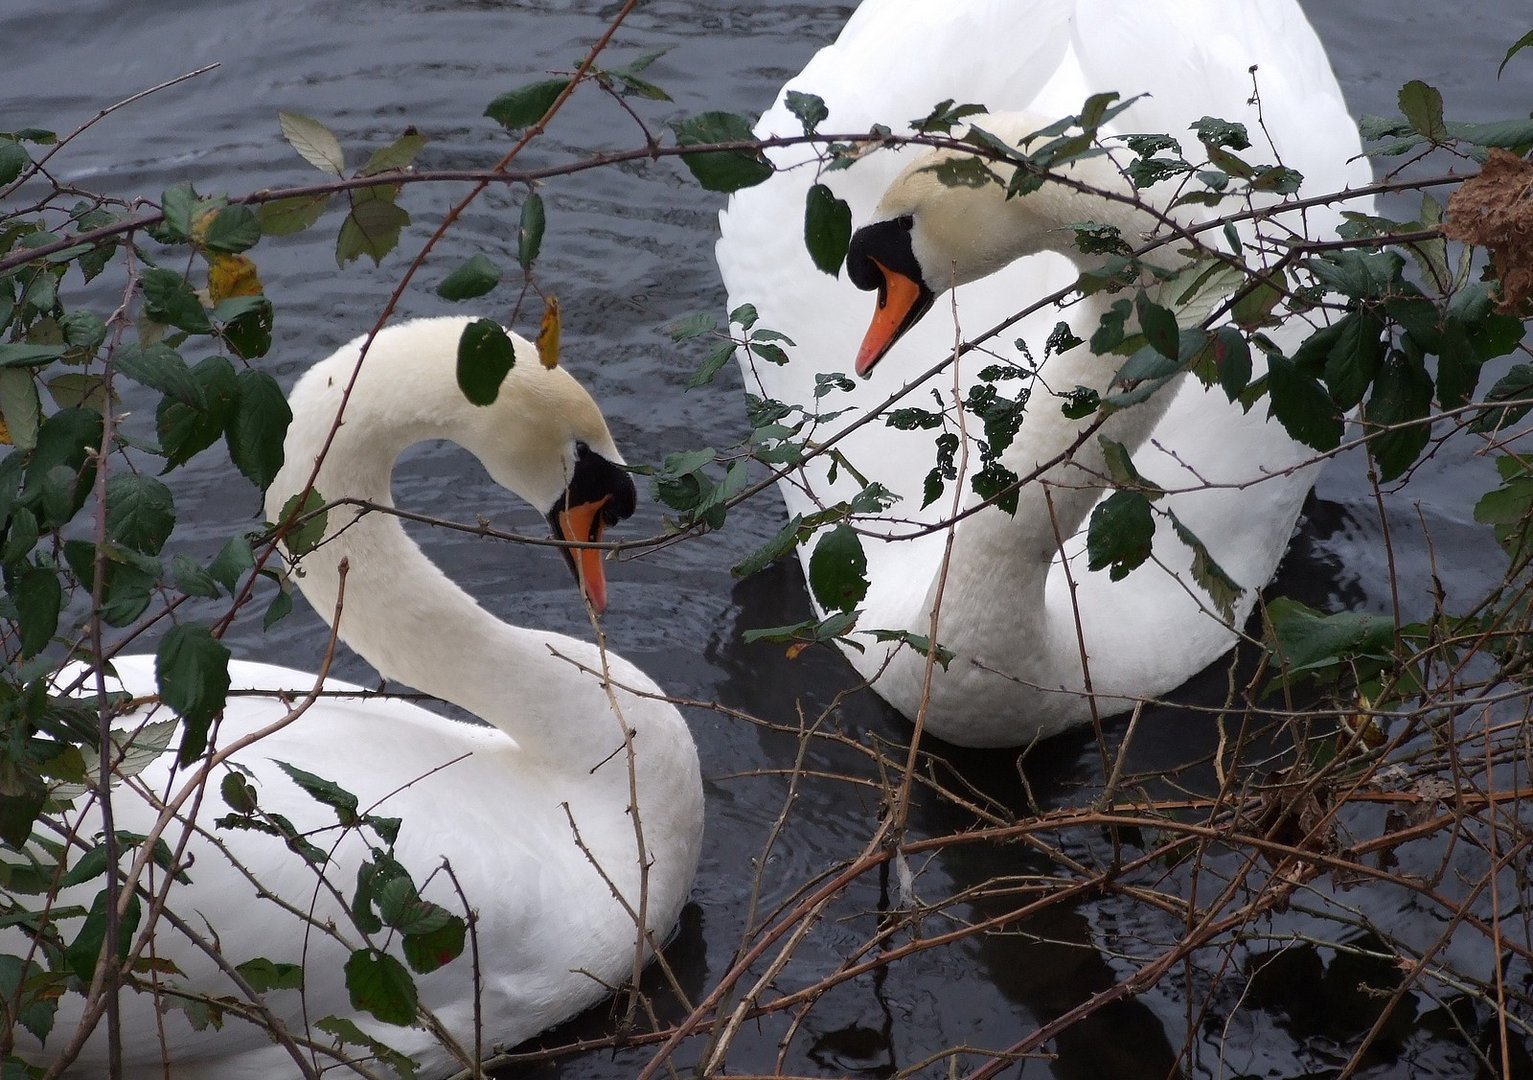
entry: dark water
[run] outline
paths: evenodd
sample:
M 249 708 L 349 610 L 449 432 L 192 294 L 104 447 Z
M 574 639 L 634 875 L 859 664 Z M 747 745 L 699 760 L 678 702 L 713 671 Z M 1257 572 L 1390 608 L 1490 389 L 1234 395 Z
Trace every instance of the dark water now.
M 56 173 L 87 188 L 153 197 L 174 181 L 234 192 L 315 181 L 318 176 L 279 139 L 277 110 L 307 112 L 333 127 L 355 165 L 410 124 L 430 138 L 421 167 L 488 166 L 507 144 L 481 111 L 492 96 L 573 64 L 602 30 L 615 5 L 286 1 L 252 5 L 9 0 L 0 16 L 6 59 L 0 130 L 29 125 L 67 130 L 122 97 L 208 62 L 218 70 L 110 116 L 59 158 Z M 683 390 L 700 353 L 673 345 L 659 328 L 680 315 L 725 307 L 711 255 L 719 203 L 668 164 L 590 172 L 545 186 L 550 222 L 537 279 L 562 302 L 566 360 L 599 398 L 630 461 L 739 440 L 746 428 L 732 369 L 706 391 Z M 1127 974 L 1135 949 L 1173 934 L 1133 906 L 1105 901 L 1057 909 L 1017 934 L 922 953 L 836 991 L 804 1015 L 782 1059 L 785 1071 L 812 1075 L 890 1075 L 947 1046 L 1003 1047 Z M 776 649 L 739 645 L 738 630 L 799 620 L 809 610 L 796 564 L 736 584 L 727 568 L 778 529 L 782 507 L 771 492 L 734 512 L 723 533 L 637 558 L 612 569 L 609 641 L 676 695 L 742 709 L 779 725 L 817 714 L 851 678 L 829 651 L 787 662 Z M 1240 1001 L 1175 981 L 1096 1014 L 1051 1044 L 1057 1058 L 1019 1064 L 1016 1076 L 1069 1078 L 1166 1077 L 1189 1039 L 1188 993 L 1222 1011 L 1191 1026 L 1190 1072 L 1209 1077 L 1331 1075 L 1373 1019 L 1355 989 L 1374 975 L 1363 960 L 1296 948 Z M 1404 79 L 1420 76 L 1443 90 L 1451 118 L 1473 120 L 1525 114 L 1532 82 L 1525 54 L 1497 82 L 1494 67 L 1529 22 L 1513 5 L 1477 5 L 1472 18 L 1445 17 L 1438 1 L 1308 5 L 1355 113 L 1390 113 Z M 668 49 L 647 73 L 675 102 L 644 109 L 650 121 L 717 108 L 754 115 L 846 18 L 848 5 L 669 2 L 645 4 L 620 30 L 609 63 Z M 709 785 L 708 835 L 694 900 L 672 954 L 687 993 L 698 997 L 715 983 L 739 942 L 758 858 L 782 807 L 798 741 L 714 711 L 691 714 Z M 373 322 L 406 257 L 336 269 L 333 216 L 305 235 L 263 244 L 255 254 L 279 315 L 270 363 L 284 381 Z M 1451 595 L 1467 598 L 1498 576 L 1502 557 L 1470 512 L 1491 471 L 1486 462 L 1452 455 L 1432 463 L 1388 509 L 1407 614 L 1427 612 L 1427 537 L 1444 553 L 1436 567 Z M 1278 585 L 1317 605 L 1388 607 L 1378 516 L 1357 461 L 1341 461 L 1321 481 Z M 505 618 L 580 635 L 586 618 L 553 555 L 424 531 L 421 542 L 474 594 Z M 876 825 L 877 791 L 859 783 L 811 780 L 799 785 L 784 829 L 767 856 L 761 912 L 860 848 Z M 456 451 L 419 450 L 396 482 L 400 505 L 443 516 L 536 531 L 534 512 L 513 506 Z M 401 303 L 402 316 L 447 310 L 430 287 L 473 251 L 514 266 L 516 193 L 490 192 L 459 222 Z M 801 947 L 775 988 L 791 992 L 829 974 L 868 937 L 881 898 L 876 874 L 867 876 Z M 1364 1070 L 1367 1077 L 1471 1076 L 1473 1065 L 1429 1000 Z M 192 550 L 258 514 L 258 496 L 211 459 L 175 476 Z M 609 100 L 583 92 L 524 165 L 637 142 L 637 130 Z M 1045 806 L 1084 800 L 1099 779 L 1092 740 L 1065 736 L 1030 756 L 1026 772 L 1034 796 Z M 916 894 L 933 898 L 996 875 L 1042 873 L 1047 865 L 1016 848 L 959 850 L 919 866 Z M 1162 710 L 1136 736 L 1135 768 L 1171 767 L 1209 750 L 1213 737 L 1198 720 Z M 310 667 L 325 637 L 319 621 L 303 609 L 270 637 L 247 625 L 232 642 L 239 655 Z M 786 1020 L 746 1023 L 727 1061 L 732 1072 L 772 1071 Z M 854 738 L 903 741 L 907 726 L 866 694 L 845 704 L 836 720 Z M 460 191 L 417 186 L 402 199 L 414 219 L 399 250 L 412 255 Z M 537 1071 L 575 1077 L 631 1075 L 649 1056 L 642 1050 L 589 1053 Z M 1386 897 L 1367 916 L 1406 940 L 1432 941 L 1439 917 Z M 1020 798 L 1010 755 L 962 755 L 964 776 L 1009 801 Z M 809 768 L 867 778 L 872 765 L 852 750 L 819 747 Z M 966 817 L 928 799 L 911 820 L 915 836 L 964 828 Z M 660 509 L 645 502 L 626 535 L 658 533 Z M 598 1037 L 609 1028 L 600 1009 L 562 1033 Z M 368 668 L 347 655 L 337 674 L 367 681 Z M 1454 957 L 1467 970 L 1488 970 L 1490 955 Z M 675 1060 L 689 1066 L 702 1051 L 688 1045 Z M 1273 935 L 1294 934 L 1296 923 L 1274 920 Z M 982 901 L 959 915 L 983 918 Z

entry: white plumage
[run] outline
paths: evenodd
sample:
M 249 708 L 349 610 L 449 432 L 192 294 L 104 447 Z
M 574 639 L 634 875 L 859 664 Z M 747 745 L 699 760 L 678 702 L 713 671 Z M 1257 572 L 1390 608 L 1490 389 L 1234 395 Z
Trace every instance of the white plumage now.
M 959 525 L 936 637 L 959 654 L 948 671 L 935 671 L 926 730 L 964 745 L 1017 745 L 1090 719 L 1076 617 L 1077 607 L 1099 716 L 1171 690 L 1226 651 L 1280 558 L 1315 472 L 1311 467 L 1246 487 L 1236 487 L 1289 469 L 1311 456 L 1266 417 L 1265 401 L 1247 417 L 1218 391 L 1187 381 L 1161 416 L 1155 403 L 1122 413 L 1104 431 L 1133 447 L 1140 472 L 1170 488 L 1199 488 L 1160 502 L 1196 533 L 1245 591 L 1228 624 L 1189 577 L 1190 553 L 1161 522 L 1152 563 L 1116 583 L 1086 569 L 1079 529 L 1097 495 L 1079 493 L 1080 472 L 1052 471 L 1053 520 L 1036 483 L 1013 520 L 990 508 Z M 1195 162 L 1202 152 L 1188 126 L 1205 115 L 1245 123 L 1254 163 L 1282 163 L 1304 174 L 1303 195 L 1335 191 L 1369 181 L 1358 138 L 1323 50 L 1296 3 L 1226 4 L 1172 0 L 1125 5 L 1093 0 L 956 0 L 952 3 L 864 0 L 839 36 L 784 88 L 820 95 L 830 109 L 820 131 L 850 134 L 879 121 L 899 130 L 943 100 L 983 104 L 998 114 L 977 123 L 1005 129 L 1023 114 L 1040 123 L 1079 112 L 1088 94 L 1110 90 L 1144 97 L 1104 129 L 1108 133 L 1168 132 Z M 754 303 L 761 323 L 794 339 L 790 364 L 777 368 L 742 355 L 748 391 L 815 409 L 858 408 L 813 432 L 822 442 L 966 340 L 1076 279 L 1068 224 L 1108 213 L 1106 204 L 1047 185 L 1021 212 L 958 187 L 932 198 L 969 237 L 937 235 L 927 246 L 941 257 L 924 268 L 940 289 L 955 273 L 959 282 L 854 391 L 815 398 L 816 374 L 851 371 L 874 300 L 813 268 L 800 239 L 805 192 L 818 178 L 850 203 L 855 225 L 886 215 L 911 191 L 889 186 L 919 150 L 879 151 L 842 170 L 817 176 L 809 148 L 773 152 L 780 172 L 761 186 L 737 193 L 722 216 L 718 258 L 731 304 Z M 897 431 L 875 422 L 838 444 L 858 471 L 902 496 L 898 505 L 865 526 L 890 538 L 864 537 L 871 585 L 859 626 L 928 633 L 946 533 L 907 537 L 953 512 L 950 492 L 921 510 L 922 483 L 934 462 L 932 431 Z M 1034 401 L 1004 464 L 1024 476 L 1068 446 L 1079 426 L 1062 422 L 1053 392 L 1104 384 L 1114 364 L 1077 351 L 1048 359 L 1031 385 Z M 1048 334 L 1062 317 L 1088 338 L 1108 297 L 1098 295 L 1063 313 L 1048 308 L 1022 321 L 960 365 L 963 393 L 996 353 L 1015 360 L 1017 337 L 1041 360 Z M 867 651 L 845 654 L 886 700 L 912 718 L 921 706 L 925 663 L 920 655 L 863 640 Z M 858 479 L 823 456 L 781 484 L 790 514 L 810 512 L 858 491 Z M 968 285 L 976 238 L 988 233 L 1020 261 Z M 1324 235 L 1340 221 L 1340 208 L 1329 204 L 1288 219 L 1308 236 Z M 797 134 L 802 127 L 781 100 L 760 119 L 758 134 Z M 933 391 L 951 400 L 953 375 L 945 371 L 900 403 L 931 408 Z M 1072 599 L 1054 533 L 1062 525 L 1079 595 Z M 1104 158 L 1080 174 L 1128 192 Z M 1154 220 L 1128 217 L 1127 241 L 1141 243 Z M 1297 325 L 1272 335 L 1288 348 L 1304 337 Z M 1076 458 L 1088 470 L 1098 465 L 1094 440 Z M 1164 183 L 1142 194 L 1165 203 L 1174 186 Z M 1247 246 L 1256 238 L 1248 222 L 1239 228 Z M 1179 220 L 1210 212 L 1183 208 Z

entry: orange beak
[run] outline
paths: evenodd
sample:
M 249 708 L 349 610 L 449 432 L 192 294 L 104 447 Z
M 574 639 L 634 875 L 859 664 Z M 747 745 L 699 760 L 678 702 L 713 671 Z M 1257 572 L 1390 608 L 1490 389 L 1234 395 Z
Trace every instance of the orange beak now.
M 601 511 L 611 496 L 605 494 L 601 499 L 560 510 L 556 515 L 556 525 L 561 540 L 580 543 L 600 541 L 605 525 Z M 601 614 L 606 608 L 606 592 L 602 550 L 593 548 L 566 548 L 565 552 L 585 597 L 595 611 Z
M 855 369 L 858 376 L 866 378 L 873 368 L 904 332 L 924 315 L 931 303 L 930 293 L 919 283 L 906 275 L 890 270 L 877 260 L 871 260 L 882 274 L 874 316 L 857 355 Z

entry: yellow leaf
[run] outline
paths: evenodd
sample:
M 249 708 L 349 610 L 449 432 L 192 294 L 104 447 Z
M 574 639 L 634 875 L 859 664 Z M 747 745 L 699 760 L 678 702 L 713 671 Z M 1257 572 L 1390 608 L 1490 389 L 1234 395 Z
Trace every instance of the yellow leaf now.
M 8 428 L 2 418 L 0 418 L 0 444 L 11 445 L 12 441 Z
M 554 369 L 558 363 L 560 340 L 560 318 L 557 298 L 551 295 L 546 298 L 545 307 L 536 341 L 536 347 L 541 363 L 545 368 Z
M 209 295 L 214 304 L 232 297 L 261 295 L 263 291 L 255 263 L 244 255 L 230 254 L 219 254 L 212 257 L 209 270 Z

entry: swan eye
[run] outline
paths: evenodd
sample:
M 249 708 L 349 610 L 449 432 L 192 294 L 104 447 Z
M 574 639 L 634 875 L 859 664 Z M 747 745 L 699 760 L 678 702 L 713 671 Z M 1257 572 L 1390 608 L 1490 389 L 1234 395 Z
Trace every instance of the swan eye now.
M 912 231 L 914 222 L 913 215 L 907 214 L 895 219 L 899 227 L 907 232 Z

